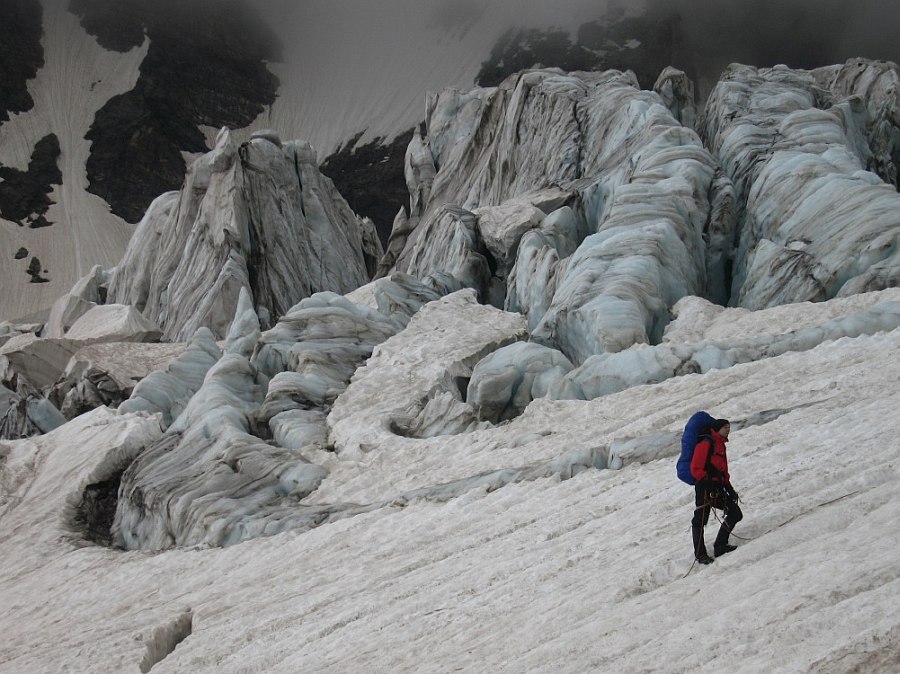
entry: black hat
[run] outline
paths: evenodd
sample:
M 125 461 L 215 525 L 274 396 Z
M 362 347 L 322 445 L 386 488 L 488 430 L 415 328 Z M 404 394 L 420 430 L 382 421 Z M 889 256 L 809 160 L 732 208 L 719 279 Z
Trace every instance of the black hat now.
M 726 419 L 717 419 L 711 424 L 711 428 L 716 431 L 719 431 L 722 427 L 726 425 L 730 425 L 730 422 Z

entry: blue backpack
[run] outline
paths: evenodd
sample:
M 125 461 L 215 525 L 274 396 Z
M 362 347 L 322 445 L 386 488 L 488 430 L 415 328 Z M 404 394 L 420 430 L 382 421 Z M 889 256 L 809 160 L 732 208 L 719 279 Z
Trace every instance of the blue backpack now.
M 692 415 L 685 426 L 681 441 L 681 452 L 676 465 L 677 476 L 681 481 L 694 486 L 695 482 L 690 467 L 694 449 L 700 438 L 709 428 L 715 422 L 714 418 L 704 411 L 698 411 Z

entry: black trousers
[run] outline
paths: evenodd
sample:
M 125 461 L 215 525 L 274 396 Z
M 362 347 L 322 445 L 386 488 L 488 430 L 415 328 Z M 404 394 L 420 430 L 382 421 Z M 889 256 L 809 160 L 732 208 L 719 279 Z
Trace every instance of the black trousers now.
M 724 510 L 723 522 L 716 537 L 715 546 L 721 546 L 727 544 L 729 536 L 735 525 L 743 518 L 743 514 L 736 500 L 724 494 L 713 498 L 705 486 L 695 485 L 695 508 L 692 520 L 692 530 L 695 552 L 705 554 L 706 549 L 702 534 L 702 529 L 708 523 L 711 507 Z

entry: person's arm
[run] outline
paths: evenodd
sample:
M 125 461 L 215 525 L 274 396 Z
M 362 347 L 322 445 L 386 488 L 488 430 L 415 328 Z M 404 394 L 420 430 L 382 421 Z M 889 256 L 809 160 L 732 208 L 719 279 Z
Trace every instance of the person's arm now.
M 728 468 L 728 464 L 727 453 L 723 447 L 722 457 L 724 465 L 724 469 L 721 473 L 724 483 L 730 485 L 730 474 Z

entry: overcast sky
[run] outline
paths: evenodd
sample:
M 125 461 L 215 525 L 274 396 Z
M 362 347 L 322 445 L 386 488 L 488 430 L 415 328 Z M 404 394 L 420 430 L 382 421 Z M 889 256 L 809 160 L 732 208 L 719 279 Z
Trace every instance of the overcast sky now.
M 781 55 L 797 61 L 788 65 L 804 66 L 821 57 L 841 61 L 852 56 L 897 60 L 900 56 L 896 30 L 900 22 L 900 4 L 892 0 L 870 0 L 860 3 L 843 0 L 646 0 L 642 2 L 620 2 L 631 12 L 642 5 L 663 13 L 678 12 L 684 19 L 683 25 L 694 49 L 708 48 L 746 60 L 766 61 Z M 469 0 L 382 0 L 374 4 L 367 0 L 312 1 L 301 4 L 277 0 L 279 12 L 292 12 L 309 29 L 323 21 L 339 25 L 364 20 L 373 32 L 392 31 L 398 41 L 403 39 L 404 31 L 413 30 L 425 23 L 463 26 L 474 19 L 491 20 L 504 15 L 510 22 L 570 26 L 604 14 L 608 3 L 603 0 L 558 0 L 552 3 L 538 0 L 494 0 L 488 3 Z

